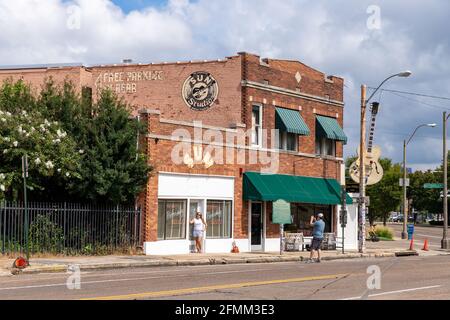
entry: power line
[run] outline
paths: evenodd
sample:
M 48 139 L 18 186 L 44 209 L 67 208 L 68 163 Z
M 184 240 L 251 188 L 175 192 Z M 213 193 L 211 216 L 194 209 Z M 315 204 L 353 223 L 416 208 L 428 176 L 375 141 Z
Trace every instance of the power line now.
M 437 108 L 443 110 L 450 110 L 450 108 L 448 107 L 431 104 L 426 102 L 415 99 L 410 98 L 394 92 L 388 92 L 391 93 L 393 95 L 400 97 L 404 99 L 428 106 L 433 108 Z
M 435 99 L 446 100 L 450 101 L 450 99 L 449 97 L 430 95 L 428 94 L 416 93 L 404 91 L 389 89 L 380 89 L 380 90 L 389 92 L 400 93 L 405 94 L 412 95 L 429 98 Z M 373 87 L 368 87 L 369 89 L 373 90 L 377 89 Z

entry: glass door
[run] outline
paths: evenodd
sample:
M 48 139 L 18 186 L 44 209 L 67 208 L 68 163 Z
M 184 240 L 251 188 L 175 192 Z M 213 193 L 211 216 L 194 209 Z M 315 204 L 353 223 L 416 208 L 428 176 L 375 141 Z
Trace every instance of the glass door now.
M 263 251 L 263 217 L 262 202 L 251 202 L 251 214 L 250 212 L 251 218 L 251 251 Z
M 190 200 L 189 209 L 189 222 L 195 217 L 197 212 L 201 212 L 203 217 L 206 222 L 206 214 L 204 208 L 204 200 Z M 195 241 L 193 237 L 193 224 L 189 224 L 189 232 L 190 248 L 190 252 L 193 253 L 195 252 Z M 206 234 L 205 233 L 203 240 L 203 241 L 202 247 L 204 251 L 205 239 Z

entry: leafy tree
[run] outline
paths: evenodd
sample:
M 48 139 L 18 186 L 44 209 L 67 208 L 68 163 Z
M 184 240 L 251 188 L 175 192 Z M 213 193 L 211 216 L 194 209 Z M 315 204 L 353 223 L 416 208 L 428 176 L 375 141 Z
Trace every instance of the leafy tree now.
M 133 202 L 146 183 L 150 168 L 147 163 L 146 156 L 137 150 L 137 137 L 142 128 L 140 124 L 134 119 L 130 119 L 130 114 L 125 103 L 110 91 L 106 90 L 101 93 L 98 101 L 92 105 L 92 112 L 81 114 L 80 128 L 73 128 L 73 124 L 67 124 L 68 130 L 71 130 L 85 152 L 82 161 L 81 175 L 82 179 L 77 188 L 80 197 L 94 201 L 109 201 L 117 203 Z
M 390 212 L 397 210 L 401 202 L 402 193 L 401 188 L 399 185 L 399 179 L 401 176 L 401 167 L 398 163 L 393 165 L 391 160 L 387 158 L 383 158 L 379 160 L 382 167 L 383 167 L 384 173 L 382 180 L 378 183 L 367 187 L 366 192 L 370 198 L 369 217 L 370 224 L 372 225 L 376 218 L 382 219 L 385 225 Z
M 50 78 L 44 85 L 38 95 L 32 94 L 30 87 L 20 81 L 16 83 L 9 81 L 5 82 L 0 90 L 0 199 L 7 197 L 17 200 L 20 193 L 22 181 L 21 174 L 21 156 L 26 153 L 30 159 L 30 198 L 52 201 L 86 201 L 122 203 L 132 203 L 146 183 L 150 168 L 147 163 L 146 155 L 137 150 L 137 137 L 142 129 L 140 124 L 132 118 L 127 105 L 110 91 L 102 91 L 96 102 L 85 96 L 78 95 L 72 83 L 66 82 L 58 87 Z
M 417 211 L 425 213 L 437 213 L 442 212 L 442 200 L 440 196 L 441 189 L 426 189 L 422 186 L 426 183 L 442 183 L 442 174 L 428 170 L 423 172 L 421 171 L 417 171 L 413 173 L 408 176 L 410 180 L 410 186 L 408 187 L 407 194 L 408 198 L 412 200 L 412 205 Z M 415 219 L 417 218 L 415 215 Z

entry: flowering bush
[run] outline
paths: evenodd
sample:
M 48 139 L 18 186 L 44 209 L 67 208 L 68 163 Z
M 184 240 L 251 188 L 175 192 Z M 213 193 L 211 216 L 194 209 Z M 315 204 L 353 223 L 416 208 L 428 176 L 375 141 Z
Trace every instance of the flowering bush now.
M 15 84 L 5 83 L 2 88 L 0 102 L 0 200 L 4 199 L 6 192 L 18 193 L 22 183 L 22 155 L 28 155 L 29 176 L 29 183 L 30 189 L 43 189 L 45 181 L 51 178 L 53 183 L 70 186 L 75 180 L 80 177 L 79 172 L 81 156 L 75 142 L 62 128 L 58 122 L 46 119 L 38 108 L 26 86 L 20 82 Z M 9 102 L 14 100 L 17 102 L 12 106 Z M 22 102 L 29 102 L 25 106 Z
M 148 173 L 151 169 L 147 162 L 146 155 L 137 150 L 137 135 L 144 127 L 131 117 L 128 106 L 109 90 L 101 91 L 94 103 L 89 95 L 80 97 L 72 83 L 66 82 L 61 86 L 57 86 L 50 78 L 43 86 L 38 94 L 31 92 L 31 87 L 21 82 L 6 81 L 0 88 L 0 200 L 5 199 L 18 200 L 22 198 L 22 172 L 21 157 L 26 154 L 29 160 L 29 172 L 28 183 L 30 190 L 30 200 L 51 201 L 133 203 L 146 184 Z

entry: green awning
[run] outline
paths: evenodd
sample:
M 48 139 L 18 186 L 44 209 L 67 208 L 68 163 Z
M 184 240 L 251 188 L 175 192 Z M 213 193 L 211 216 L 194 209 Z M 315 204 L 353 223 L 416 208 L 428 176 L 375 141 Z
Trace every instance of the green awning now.
M 342 141 L 347 144 L 347 137 L 335 118 L 328 117 L 316 115 L 317 124 L 316 129 L 316 134 L 321 137 L 325 137 L 329 139 L 334 140 Z
M 280 199 L 290 202 L 296 202 L 329 205 L 336 205 L 341 203 L 341 187 L 336 179 L 330 179 L 309 177 L 277 174 L 263 174 L 256 172 L 245 172 L 243 180 L 243 190 L 244 200 L 265 201 L 276 201 Z M 347 204 L 353 204 L 352 198 L 347 195 Z
M 276 108 L 276 115 L 275 124 L 277 129 L 291 133 L 302 135 L 309 135 L 310 131 L 308 127 L 303 119 L 300 114 L 299 111 L 281 108 Z

